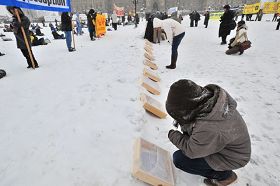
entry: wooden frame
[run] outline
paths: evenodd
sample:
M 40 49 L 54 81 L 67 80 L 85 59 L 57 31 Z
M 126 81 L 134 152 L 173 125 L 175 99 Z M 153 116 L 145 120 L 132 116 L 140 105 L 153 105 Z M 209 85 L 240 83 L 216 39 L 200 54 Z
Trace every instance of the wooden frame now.
M 141 93 L 140 98 L 141 101 L 143 105 L 143 108 L 147 111 L 158 117 L 162 119 L 165 118 L 166 118 L 167 115 L 164 108 L 163 107 L 161 103 L 149 96 L 143 93 Z
M 144 48 L 146 52 L 152 53 L 153 52 L 153 48 L 148 45 L 147 44 Z
M 151 55 L 153 54 L 150 54 L 146 52 L 145 51 L 144 57 L 145 55 L 145 58 L 151 61 L 154 61 L 156 59 Z
M 159 82 L 160 80 L 160 78 L 157 74 L 146 68 L 144 68 L 143 73 L 144 76 L 149 78 L 154 81 Z
M 171 160 L 170 153 L 167 151 L 141 138 L 137 138 L 134 144 L 134 153 L 132 173 L 133 176 L 145 182 L 154 186 L 175 186 L 174 181 L 173 166 Z M 145 158 L 148 159 L 148 164 L 146 161 L 145 163 Z
M 150 46 L 151 48 L 153 44 L 149 41 L 150 40 L 145 39 L 145 44 Z
M 155 95 L 160 95 L 160 88 L 157 82 L 155 82 L 150 79 L 146 77 L 143 77 L 141 85 L 148 91 L 151 93 Z
M 158 68 L 158 66 L 154 63 L 151 61 L 147 59 L 145 59 L 144 64 L 145 65 L 149 67 L 153 70 L 157 70 Z

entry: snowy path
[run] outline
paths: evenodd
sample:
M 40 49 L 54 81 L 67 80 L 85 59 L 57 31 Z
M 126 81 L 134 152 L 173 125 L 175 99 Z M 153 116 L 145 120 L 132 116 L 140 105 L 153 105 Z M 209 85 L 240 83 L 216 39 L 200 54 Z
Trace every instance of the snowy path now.
M 6 70 L 8 74 L 6 78 L 0 80 L 0 186 L 47 186 L 51 185 L 70 186 L 133 186 L 142 186 L 147 185 L 131 177 L 132 155 L 132 147 L 134 138 L 141 136 L 172 152 L 177 149 L 167 140 L 167 132 L 171 127 L 172 119 L 160 120 L 144 112 L 138 99 L 140 93 L 145 91 L 138 85 L 143 69 L 143 49 L 144 43 L 141 38 L 143 29 L 143 24 L 136 30 L 131 27 L 120 27 L 119 32 L 109 32 L 105 38 L 93 42 L 89 41 L 87 34 L 77 39 L 77 51 L 73 53 L 68 53 L 64 41 L 53 41 L 49 46 L 35 47 L 34 52 L 40 65 L 39 69 L 34 71 L 26 69 L 26 63 L 13 42 L 0 42 L 0 51 L 8 54 L 0 59 L 0 67 Z M 191 79 L 202 85 L 213 83 L 221 85 L 238 101 L 238 109 L 246 121 L 251 135 L 253 153 L 251 162 L 243 169 L 238 170 L 239 182 L 235 186 L 261 186 L 265 185 L 274 186 L 280 185 L 280 139 L 279 135 L 280 129 L 278 124 L 280 117 L 280 81 L 279 32 L 274 31 L 275 24 L 265 22 L 259 23 L 249 23 L 249 36 L 254 46 L 242 56 L 226 56 L 224 52 L 227 46 L 220 46 L 217 36 L 218 22 L 212 22 L 208 29 L 187 27 L 187 34 L 180 47 L 179 53 L 178 68 L 172 72 L 167 70 L 163 67 L 170 62 L 170 46 L 166 43 L 154 46 L 156 61 L 159 67 L 158 72 L 162 80 L 160 84 L 162 91 L 161 96 L 153 96 L 164 104 L 169 87 L 174 81 L 183 78 Z M 176 181 L 178 186 L 189 185 L 202 185 L 200 177 L 187 174 L 176 169 Z M 46 30 L 47 35 L 51 34 Z

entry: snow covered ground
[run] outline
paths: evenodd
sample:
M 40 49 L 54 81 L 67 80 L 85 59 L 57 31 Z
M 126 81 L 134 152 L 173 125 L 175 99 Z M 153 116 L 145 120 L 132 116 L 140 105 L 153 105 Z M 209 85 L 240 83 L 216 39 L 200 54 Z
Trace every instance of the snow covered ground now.
M 49 186 L 53 185 L 66 186 L 140 186 L 147 185 L 131 176 L 133 145 L 134 139 L 142 137 L 172 152 L 177 149 L 168 141 L 167 134 L 172 127 L 172 120 L 169 116 L 166 120 L 157 119 L 144 111 L 139 100 L 140 93 L 145 91 L 140 85 L 139 81 L 142 77 L 144 53 L 144 42 L 142 38 L 145 26 L 142 22 L 136 30 L 133 26 L 119 27 L 118 31 L 109 32 L 105 37 L 93 42 L 89 40 L 88 33 L 76 39 L 77 52 L 69 53 L 64 40 L 52 40 L 49 28 L 44 28 L 43 32 L 51 39 L 52 43 L 46 46 L 33 47 L 33 51 L 41 68 L 35 70 L 27 69 L 25 60 L 15 45 L 15 41 L 7 42 L 0 41 L 0 51 L 8 54 L 0 58 L 0 68 L 7 70 L 7 77 L 0 80 L 0 186 Z M 190 28 L 188 20 L 183 22 L 186 27 L 186 35 L 179 49 L 178 65 L 176 70 L 166 70 L 164 66 L 170 63 L 170 46 L 166 42 L 153 46 L 155 58 L 159 68 L 158 73 L 162 80 L 160 84 L 162 92 L 160 96 L 151 96 L 164 104 L 170 85 L 178 79 L 186 78 L 194 81 L 201 85 L 216 83 L 226 89 L 238 102 L 238 109 L 247 123 L 252 141 L 252 159 L 246 167 L 237 171 L 240 180 L 234 186 L 280 186 L 280 123 L 280 61 L 279 52 L 280 44 L 280 31 L 275 31 L 276 23 L 266 22 L 264 18 L 263 22 L 249 22 L 249 38 L 254 46 L 242 55 L 225 56 L 226 46 L 221 46 L 217 35 L 219 22 L 210 22 L 208 30 L 204 28 L 201 20 L 199 28 Z M 188 174 L 175 169 L 176 186 L 203 186 L 201 177 Z M 11 33 L 7 35 L 15 39 Z

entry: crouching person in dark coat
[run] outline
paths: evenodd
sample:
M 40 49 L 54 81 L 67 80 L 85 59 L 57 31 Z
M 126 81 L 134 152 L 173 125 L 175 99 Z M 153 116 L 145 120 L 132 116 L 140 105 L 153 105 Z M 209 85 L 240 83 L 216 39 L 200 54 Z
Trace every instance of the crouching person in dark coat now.
M 176 167 L 188 173 L 202 176 L 206 178 L 203 182 L 207 185 L 214 185 L 225 186 L 237 181 L 237 176 L 232 170 L 242 168 L 249 162 L 251 154 L 251 144 L 250 139 L 246 125 L 240 114 L 236 109 L 237 105 L 236 101 L 223 89 L 216 85 L 212 84 L 202 87 L 189 80 L 180 80 L 172 85 L 169 91 L 166 103 L 166 109 L 169 115 L 176 120 L 174 124 L 176 128 L 180 126 L 181 131 L 177 130 L 170 130 L 168 134 L 169 139 L 179 150 L 173 154 L 173 162 Z
M 17 46 L 17 48 L 19 48 L 26 59 L 28 64 L 28 67 L 26 68 L 31 68 L 32 66 L 31 57 L 29 54 L 24 38 L 21 28 L 23 28 L 25 32 L 29 47 L 30 47 L 31 54 L 34 62 L 35 68 L 37 68 L 39 67 L 37 62 L 33 54 L 31 47 L 31 43 L 29 29 L 30 23 L 29 19 L 25 16 L 21 9 L 17 7 L 12 7 L 8 6 L 7 9 L 13 16 L 13 20 L 11 24 L 14 34 L 16 38 Z M 20 17 L 21 19 L 21 24 L 18 20 L 16 16 L 15 9 L 17 9 Z

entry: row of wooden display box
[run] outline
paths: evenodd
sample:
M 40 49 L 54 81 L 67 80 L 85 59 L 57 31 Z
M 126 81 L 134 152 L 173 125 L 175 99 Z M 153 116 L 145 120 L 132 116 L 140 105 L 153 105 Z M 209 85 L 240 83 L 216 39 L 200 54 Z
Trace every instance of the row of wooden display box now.
M 152 45 L 150 42 L 146 41 L 145 44 L 145 48 L 144 46 L 145 51 L 144 58 L 145 56 L 144 64 L 148 67 L 152 70 L 147 69 L 147 68 L 144 68 L 143 74 L 144 76 L 142 80 L 141 84 L 146 90 L 152 94 L 156 95 L 160 95 L 160 88 L 158 83 L 161 79 L 160 78 L 156 73 L 152 71 L 153 70 L 157 70 L 158 68 L 156 64 L 154 63 L 155 57 L 154 59 Z M 147 111 L 160 118 L 164 118 L 168 115 L 165 112 L 161 103 L 149 96 L 143 93 L 140 96 L 140 100 L 142 101 L 144 109 Z
M 151 185 L 156 186 L 174 186 L 173 166 L 169 152 L 152 143 L 149 142 L 141 138 L 138 138 L 135 143 L 134 148 L 133 168 L 132 172 L 133 176 Z M 152 69 L 152 70 L 145 67 L 143 71 L 143 78 L 141 84 L 147 91 L 154 95 L 160 95 L 160 88 L 158 82 L 162 81 L 160 78 L 153 70 L 157 70 L 158 68 L 154 61 L 152 44 L 146 40 L 144 49 L 146 50 L 144 55 L 145 59 L 144 64 Z M 160 118 L 165 118 L 166 114 L 160 102 L 145 94 L 141 92 L 140 100 L 142 101 L 144 109 L 149 112 Z

